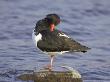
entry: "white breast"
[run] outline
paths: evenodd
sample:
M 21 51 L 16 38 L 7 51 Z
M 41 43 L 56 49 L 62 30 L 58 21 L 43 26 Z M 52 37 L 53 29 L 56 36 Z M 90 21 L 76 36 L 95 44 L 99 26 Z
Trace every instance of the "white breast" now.
M 33 30 L 32 37 L 32 38 L 36 46 L 37 46 L 38 41 L 41 40 L 42 40 L 42 35 L 40 33 L 37 35 L 36 36 Z

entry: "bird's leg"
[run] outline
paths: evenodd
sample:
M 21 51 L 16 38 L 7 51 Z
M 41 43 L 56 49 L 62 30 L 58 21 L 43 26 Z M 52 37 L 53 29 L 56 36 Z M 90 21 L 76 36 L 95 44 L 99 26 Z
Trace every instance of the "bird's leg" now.
M 50 69 L 52 69 L 53 63 L 54 55 L 51 55 L 51 60 L 50 65 Z
M 52 71 L 53 62 L 54 56 L 54 55 L 50 55 L 50 64 L 49 64 L 45 67 L 43 68 L 50 70 L 48 71 Z

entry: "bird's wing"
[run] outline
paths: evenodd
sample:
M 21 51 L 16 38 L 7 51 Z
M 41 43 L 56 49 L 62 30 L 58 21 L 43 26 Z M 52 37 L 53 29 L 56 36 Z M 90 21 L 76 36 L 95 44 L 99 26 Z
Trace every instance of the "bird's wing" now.
M 53 52 L 58 52 L 65 51 L 80 52 L 86 52 L 89 48 L 85 46 L 82 45 L 69 37 L 64 33 L 60 31 L 56 30 L 52 32 L 48 31 L 49 30 L 45 30 L 41 32 L 42 36 L 42 41 L 41 39 L 38 43 L 38 49 L 39 47 L 42 51 Z

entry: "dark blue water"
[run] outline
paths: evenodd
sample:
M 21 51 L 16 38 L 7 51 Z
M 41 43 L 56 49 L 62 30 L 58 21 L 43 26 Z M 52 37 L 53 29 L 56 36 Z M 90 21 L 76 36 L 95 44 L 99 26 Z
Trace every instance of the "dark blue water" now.
M 0 82 L 15 82 L 13 74 L 19 74 L 14 70 L 32 70 L 36 67 L 39 66 L 43 66 L 48 63 L 49 63 L 49 59 L 48 56 L 42 53 L 37 50 L 36 49 L 31 38 L 31 34 L 36 22 L 37 21 L 42 18 L 46 15 L 50 13 L 56 13 L 60 15 L 62 20 L 61 24 L 57 27 L 58 29 L 63 30 L 63 31 L 68 33 L 68 35 L 83 44 L 86 45 L 92 49 L 85 53 L 64 54 L 63 56 L 56 56 L 54 65 L 56 66 L 64 64 L 68 65 L 78 70 L 81 74 L 84 80 L 84 82 L 110 82 L 110 0 L 44 0 L 0 0 Z

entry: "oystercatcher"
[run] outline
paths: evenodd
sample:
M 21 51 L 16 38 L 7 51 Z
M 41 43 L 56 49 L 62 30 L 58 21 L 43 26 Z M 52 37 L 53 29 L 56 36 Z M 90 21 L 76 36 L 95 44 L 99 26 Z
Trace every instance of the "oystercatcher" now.
M 36 45 L 41 51 L 46 52 L 50 55 L 51 59 L 51 62 L 49 66 L 47 67 L 51 70 L 52 69 L 53 57 L 57 54 L 67 52 L 83 52 L 83 53 L 87 51 L 87 50 L 91 48 L 89 48 L 83 45 L 82 45 L 74 40 L 68 36 L 63 32 L 62 32 L 55 28 L 60 22 L 61 21 L 59 16 L 56 14 L 49 14 L 43 19 L 39 20 L 36 24 L 35 28 L 33 32 L 33 38 Z

